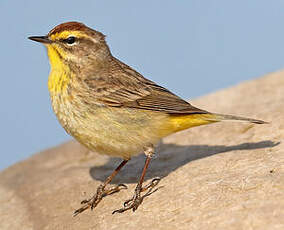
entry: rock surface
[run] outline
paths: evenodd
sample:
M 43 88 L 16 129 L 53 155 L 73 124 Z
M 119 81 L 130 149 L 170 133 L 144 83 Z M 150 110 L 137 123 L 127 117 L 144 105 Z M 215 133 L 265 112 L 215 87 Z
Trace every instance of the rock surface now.
M 159 190 L 146 198 L 136 212 L 131 211 L 121 214 L 112 215 L 112 211 L 121 207 L 124 201 L 131 197 L 144 162 L 144 155 L 133 158 L 117 176 L 113 183 L 126 183 L 128 189 L 104 198 L 100 204 L 92 211 L 88 210 L 76 217 L 72 216 L 73 211 L 80 207 L 80 201 L 93 195 L 97 187 L 114 169 L 120 160 L 89 152 L 75 141 L 44 151 L 12 166 L 0 173 L 0 229 L 132 229 L 243 229 L 284 229 L 284 72 L 277 72 L 258 79 L 243 83 L 235 87 L 217 92 L 193 101 L 193 105 L 213 112 L 234 114 L 271 121 L 269 125 L 254 125 L 245 123 L 225 122 L 191 129 L 170 136 L 164 139 L 158 150 L 157 158 L 152 161 L 146 178 L 148 182 L 155 176 L 162 177 Z

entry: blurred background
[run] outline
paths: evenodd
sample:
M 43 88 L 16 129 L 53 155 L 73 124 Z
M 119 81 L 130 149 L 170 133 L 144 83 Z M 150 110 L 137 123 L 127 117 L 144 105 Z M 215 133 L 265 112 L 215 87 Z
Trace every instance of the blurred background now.
M 205 0 L 172 1 L 168 0 L 142 1 L 102 1 L 96 0 L 74 1 L 63 1 L 51 0 L 45 1 L 27 0 L 23 1 L 7 0 L 0 0 L 0 16 L 1 40 L 0 44 L 1 84 L 0 96 L 1 104 L 1 147 L 0 170 L 39 151 L 71 139 L 60 126 L 51 108 L 47 86 L 49 67 L 47 56 L 43 46 L 27 39 L 30 35 L 44 35 L 57 24 L 68 21 L 79 21 L 107 35 L 107 41 L 114 55 L 131 66 L 150 79 L 168 88 L 180 96 L 186 99 L 194 98 L 219 89 L 237 84 L 242 81 L 252 79 L 268 73 L 282 69 L 284 65 L 283 41 L 284 0 L 241 0 L 235 1 L 221 0 L 217 1 Z

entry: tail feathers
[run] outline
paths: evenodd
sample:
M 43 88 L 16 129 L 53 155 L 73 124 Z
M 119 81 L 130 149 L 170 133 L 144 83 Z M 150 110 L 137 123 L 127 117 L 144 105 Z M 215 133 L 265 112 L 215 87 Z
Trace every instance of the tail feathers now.
M 261 120 L 260 120 L 248 118 L 236 116 L 231 115 L 217 114 L 213 113 L 209 115 L 213 115 L 206 118 L 206 119 L 210 121 L 215 122 L 229 120 L 241 121 L 253 123 L 258 124 L 265 124 L 269 123 Z

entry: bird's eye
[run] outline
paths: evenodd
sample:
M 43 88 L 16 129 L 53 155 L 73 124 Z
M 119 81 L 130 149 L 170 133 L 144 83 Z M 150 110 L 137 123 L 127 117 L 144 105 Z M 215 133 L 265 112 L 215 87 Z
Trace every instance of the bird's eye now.
M 75 43 L 76 39 L 74 36 L 71 36 L 66 39 L 64 39 L 64 43 L 65 42 L 70 45 L 73 45 Z

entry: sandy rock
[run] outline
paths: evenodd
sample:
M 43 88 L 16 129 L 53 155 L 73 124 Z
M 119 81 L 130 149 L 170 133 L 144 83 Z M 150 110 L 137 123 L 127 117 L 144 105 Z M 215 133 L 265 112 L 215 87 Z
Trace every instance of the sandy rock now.
M 235 87 L 217 92 L 193 101 L 195 106 L 214 112 L 234 114 L 261 119 L 272 122 L 267 125 L 256 125 L 232 122 L 225 122 L 191 129 L 166 137 L 158 148 L 157 158 L 152 160 L 146 179 L 148 181 L 157 176 L 162 177 L 159 190 L 146 198 L 136 212 L 131 211 L 121 214 L 112 215 L 112 211 L 121 207 L 124 201 L 131 197 L 144 162 L 144 155 L 133 158 L 118 175 L 112 183 L 127 183 L 128 189 L 104 198 L 100 204 L 92 211 L 88 210 L 76 217 L 72 216 L 73 211 L 80 207 L 80 201 L 93 195 L 97 187 L 113 170 L 119 164 L 120 160 L 90 152 L 76 142 L 72 141 L 37 154 L 8 168 L 0 173 L 0 229 L 125 229 L 236 229 L 284 229 L 284 88 L 284 72 L 277 72 L 258 79 L 243 83 Z

